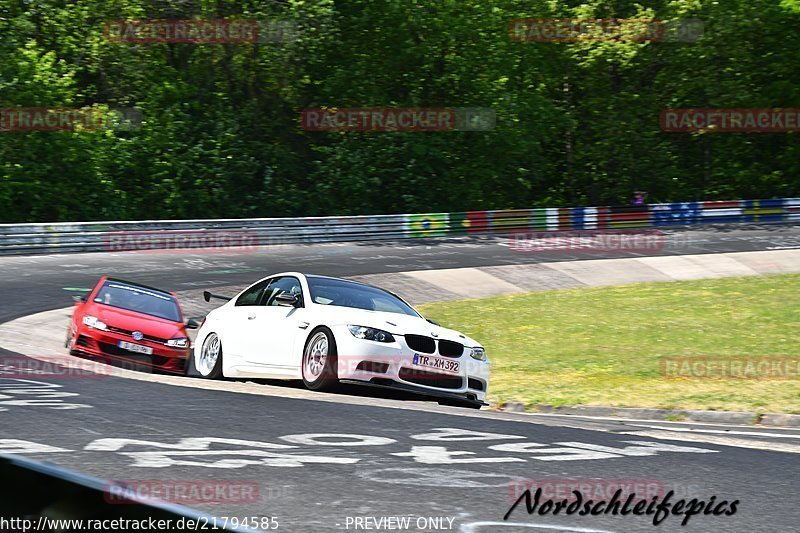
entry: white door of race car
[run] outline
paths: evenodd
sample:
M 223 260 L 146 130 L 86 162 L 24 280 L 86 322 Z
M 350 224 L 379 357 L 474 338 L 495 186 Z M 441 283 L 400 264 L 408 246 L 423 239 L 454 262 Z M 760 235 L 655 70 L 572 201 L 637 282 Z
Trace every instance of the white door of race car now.
M 252 307 L 240 329 L 243 346 L 243 358 L 247 363 L 268 366 L 270 371 L 292 375 L 298 374 L 300 366 L 299 352 L 302 348 L 302 337 L 306 333 L 307 322 L 302 321 L 307 312 L 305 308 L 286 305 L 275 299 L 278 294 L 285 293 L 296 295 L 301 306 L 303 302 L 303 293 L 299 279 L 290 276 L 271 279 L 266 291 L 264 299 L 259 302 L 263 305 Z
M 236 300 L 233 307 L 228 308 L 222 318 L 221 336 L 226 364 L 238 364 L 243 361 L 250 350 L 248 335 L 252 328 L 248 326 L 255 320 L 256 312 L 264 301 L 270 279 L 255 283 L 244 291 Z

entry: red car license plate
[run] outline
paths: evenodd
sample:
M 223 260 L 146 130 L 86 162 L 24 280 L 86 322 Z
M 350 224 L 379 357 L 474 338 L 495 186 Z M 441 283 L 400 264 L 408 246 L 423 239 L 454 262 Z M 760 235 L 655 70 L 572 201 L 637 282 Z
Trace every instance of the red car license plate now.
M 125 341 L 118 341 L 118 347 L 136 353 L 150 355 L 153 353 L 153 349 L 147 346 L 136 344 Z

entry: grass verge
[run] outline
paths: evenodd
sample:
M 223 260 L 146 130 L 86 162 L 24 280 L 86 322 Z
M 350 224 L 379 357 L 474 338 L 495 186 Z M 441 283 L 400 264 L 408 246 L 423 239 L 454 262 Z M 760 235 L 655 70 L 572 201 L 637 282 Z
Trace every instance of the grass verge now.
M 425 316 L 465 333 L 484 344 L 493 366 L 488 398 L 495 402 L 520 401 L 526 404 L 582 405 L 800 413 L 800 384 L 795 367 L 792 379 L 665 378 L 658 363 L 665 357 L 762 358 L 800 358 L 800 275 L 794 274 L 675 282 L 635 284 L 608 288 L 586 288 L 423 305 L 420 310 Z

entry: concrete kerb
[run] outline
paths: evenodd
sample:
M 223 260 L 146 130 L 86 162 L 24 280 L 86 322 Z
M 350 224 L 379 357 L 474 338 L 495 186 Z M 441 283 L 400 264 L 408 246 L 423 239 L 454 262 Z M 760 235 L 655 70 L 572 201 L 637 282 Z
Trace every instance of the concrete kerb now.
M 756 425 L 780 427 L 800 427 L 800 415 L 779 413 L 767 413 L 701 410 L 678 410 L 647 408 L 636 408 L 605 406 L 573 405 L 567 406 L 555 406 L 548 404 L 535 404 L 527 406 L 521 402 L 506 402 L 499 405 L 494 404 L 490 405 L 489 409 L 507 412 L 537 414 L 552 414 L 597 417 L 615 417 L 646 420 L 696 422 L 737 425 Z

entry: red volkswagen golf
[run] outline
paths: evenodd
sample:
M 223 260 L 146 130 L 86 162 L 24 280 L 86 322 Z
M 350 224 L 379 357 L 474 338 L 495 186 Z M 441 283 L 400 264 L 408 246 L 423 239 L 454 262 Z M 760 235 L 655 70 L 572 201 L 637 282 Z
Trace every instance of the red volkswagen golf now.
M 73 354 L 107 358 L 132 362 L 166 372 L 185 374 L 190 351 L 190 342 L 186 330 L 198 328 L 199 324 L 191 319 L 184 325 L 182 312 L 176 297 L 173 293 L 135 283 L 104 277 L 97 284 L 87 297 L 76 297 L 76 305 L 68 332 L 66 346 Z

